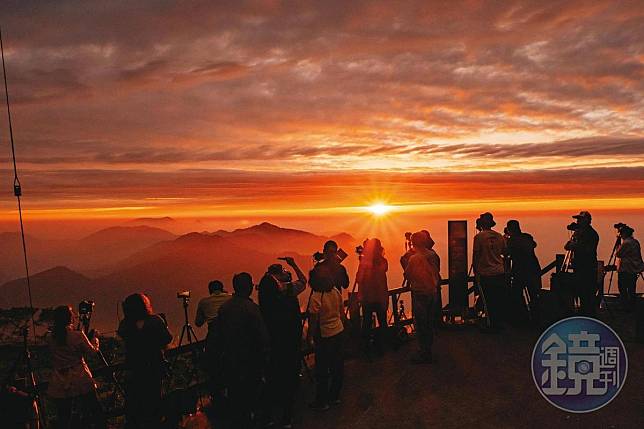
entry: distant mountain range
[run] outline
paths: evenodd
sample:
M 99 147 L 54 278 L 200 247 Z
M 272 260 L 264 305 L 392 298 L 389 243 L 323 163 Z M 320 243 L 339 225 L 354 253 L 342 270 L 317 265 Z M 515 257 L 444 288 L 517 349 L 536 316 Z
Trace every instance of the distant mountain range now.
M 139 291 L 149 294 L 157 311 L 166 313 L 173 328 L 179 329 L 183 322 L 182 307 L 176 297 L 176 291 L 191 290 L 193 295 L 192 318 L 197 299 L 207 295 L 207 283 L 213 279 L 221 279 L 229 290 L 232 274 L 248 270 L 258 282 L 269 264 L 275 263 L 278 256 L 293 256 L 305 273 L 312 267 L 311 254 L 322 248 L 323 243 L 330 238 L 336 239 L 342 247 L 352 248 L 355 240 L 348 234 L 326 237 L 299 230 L 283 228 L 269 223 L 263 223 L 252 227 L 228 231 L 189 233 L 178 237 L 162 229 L 143 225 L 115 227 L 102 230 L 80 240 L 68 243 L 52 242 L 40 242 L 42 257 L 38 262 L 67 260 L 64 265 L 46 269 L 32 276 L 31 281 L 35 306 L 46 307 L 67 303 L 75 305 L 84 298 L 96 300 L 95 321 L 102 330 L 112 330 L 116 325 L 118 303 L 128 294 Z M 21 278 L 0 285 L 0 307 L 24 306 L 26 302 L 25 280 Z M 48 244 L 55 247 L 49 255 L 45 251 Z M 0 251 L 7 251 L 3 240 Z
M 79 240 L 43 240 L 30 236 L 26 236 L 27 248 L 31 272 L 38 272 L 57 266 L 66 266 L 87 275 L 92 276 L 109 271 L 113 264 L 155 243 L 176 238 L 174 234 L 159 228 L 141 225 L 142 226 L 127 226 L 106 228 Z M 0 233 L 0 281 L 7 281 L 24 275 L 24 264 L 19 233 Z

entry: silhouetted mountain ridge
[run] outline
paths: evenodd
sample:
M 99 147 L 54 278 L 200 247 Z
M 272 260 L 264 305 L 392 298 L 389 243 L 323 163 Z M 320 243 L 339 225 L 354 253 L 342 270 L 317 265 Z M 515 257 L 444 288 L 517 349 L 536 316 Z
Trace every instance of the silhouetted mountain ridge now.
M 63 304 L 67 302 L 75 304 L 86 297 L 92 280 L 87 277 L 64 266 L 57 266 L 30 276 L 30 280 L 33 302 L 35 307 L 49 307 Z M 26 306 L 28 302 L 28 295 L 26 285 L 26 278 L 21 278 L 6 283 L 0 286 L 0 307 Z
M 132 293 L 139 291 L 149 294 L 153 301 L 156 311 L 167 313 L 171 326 L 181 325 L 182 319 L 182 308 L 176 298 L 176 292 L 182 290 L 192 290 L 194 302 L 207 295 L 207 283 L 214 279 L 221 279 L 230 291 L 232 274 L 243 271 L 251 272 L 256 282 L 260 279 L 268 265 L 277 262 L 277 257 L 286 255 L 294 257 L 304 272 L 312 267 L 311 253 L 320 249 L 328 238 L 295 229 L 282 228 L 268 222 L 228 232 L 206 233 L 192 232 L 178 236 L 157 228 L 135 226 L 107 228 L 76 242 L 79 251 L 86 248 L 79 243 L 92 243 L 105 249 L 115 245 L 111 260 L 121 244 L 130 250 L 138 246 L 137 250 L 110 265 L 110 269 L 91 280 L 69 268 L 60 267 L 37 274 L 39 284 L 49 284 L 48 289 L 38 285 L 36 294 L 42 296 L 42 305 L 51 306 L 66 303 L 76 305 L 81 299 L 93 299 L 98 303 L 94 319 L 101 329 L 112 328 L 115 321 L 114 310 L 122 299 Z M 17 300 L 10 298 L 3 302 L 4 306 L 25 305 L 22 297 Z M 145 237 L 151 241 L 158 240 L 141 248 L 141 241 L 136 237 Z M 342 237 L 348 247 L 351 236 L 347 234 Z M 25 290 L 17 282 L 11 290 Z M 103 253 L 95 249 L 94 255 Z M 193 318 L 194 308 L 190 310 Z

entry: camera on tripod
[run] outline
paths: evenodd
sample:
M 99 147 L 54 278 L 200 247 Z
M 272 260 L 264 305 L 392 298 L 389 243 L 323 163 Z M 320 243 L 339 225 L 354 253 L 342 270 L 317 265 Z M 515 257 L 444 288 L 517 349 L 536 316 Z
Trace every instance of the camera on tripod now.
M 577 222 L 573 222 L 566 226 L 567 230 L 572 231 L 576 231 L 579 229 L 579 225 Z
M 363 245 L 359 245 L 355 247 L 355 252 L 358 256 L 362 256 L 364 252 L 364 247 Z
M 95 306 L 95 302 L 92 300 L 82 300 L 78 305 L 78 310 L 79 316 L 91 316 L 92 313 Z
M 181 292 L 177 292 L 177 298 L 186 300 L 190 299 L 191 293 L 190 295 L 190 291 L 179 291 Z
M 78 311 L 79 319 L 87 328 L 89 325 L 89 320 L 90 320 L 96 303 L 92 300 L 82 300 L 78 305 Z

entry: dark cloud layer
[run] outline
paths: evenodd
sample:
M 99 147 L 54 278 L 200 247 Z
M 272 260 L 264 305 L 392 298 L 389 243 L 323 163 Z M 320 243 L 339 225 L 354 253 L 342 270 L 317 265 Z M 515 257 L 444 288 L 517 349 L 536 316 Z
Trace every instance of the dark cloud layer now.
M 554 169 L 644 167 L 644 9 L 639 1 L 452 1 L 391 2 L 387 1 L 241 1 L 55 1 L 6 0 L 0 5 L 19 156 L 29 175 L 48 178 L 37 182 L 54 202 L 63 176 L 66 186 L 74 182 L 69 171 L 83 171 L 78 190 L 97 196 L 114 176 L 135 174 L 137 182 L 173 176 L 173 183 L 181 183 L 187 169 L 289 172 L 387 169 L 411 175 L 429 169 L 468 175 L 482 171 L 543 170 L 548 177 Z M 161 191 L 146 188 L 148 196 Z

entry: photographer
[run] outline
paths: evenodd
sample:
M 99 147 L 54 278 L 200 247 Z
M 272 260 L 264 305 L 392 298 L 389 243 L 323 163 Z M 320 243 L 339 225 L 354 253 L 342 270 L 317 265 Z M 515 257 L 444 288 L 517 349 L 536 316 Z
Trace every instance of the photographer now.
M 161 316 L 154 314 L 149 298 L 141 293 L 136 293 L 127 297 L 122 304 L 124 318 L 120 323 L 117 333 L 124 340 L 125 346 L 126 387 L 125 385 L 126 403 L 125 410 L 126 428 L 155 428 L 160 425 L 161 409 L 161 388 L 162 378 L 165 371 L 165 359 L 163 350 L 172 341 L 172 336 L 168 329 L 165 321 Z
M 251 427 L 258 400 L 270 346 L 268 332 L 259 308 L 250 298 L 253 288 L 252 276 L 247 271 L 233 275 L 233 281 L 234 295 L 219 309 L 219 324 L 223 356 L 223 369 L 226 379 L 232 416 L 232 427 L 240 429 L 247 429 Z
M 411 242 L 415 250 L 409 258 L 405 268 L 404 274 L 409 283 L 412 296 L 412 310 L 420 347 L 419 355 L 411 361 L 419 364 L 432 363 L 433 325 L 436 318 L 435 313 L 437 309 L 436 303 L 441 279 L 440 274 L 440 260 L 436 252 L 431 249 L 433 241 L 427 232 L 417 232 L 411 235 Z
M 582 211 L 577 215 L 572 216 L 577 221 L 567 227 L 573 232 L 572 236 L 565 246 L 565 250 L 571 252 L 572 267 L 575 277 L 575 284 L 576 294 L 580 300 L 582 314 L 591 317 L 595 316 L 597 308 L 597 301 L 596 297 L 598 289 L 597 268 L 597 249 L 599 241 L 599 235 L 591 225 L 592 221 L 592 217 L 590 213 L 586 211 Z
M 197 307 L 195 319 L 195 326 L 200 327 L 207 323 L 208 329 L 205 348 L 206 356 L 206 367 L 209 377 L 210 392 L 213 399 L 221 398 L 223 392 L 221 368 L 221 348 L 218 342 L 218 334 L 217 325 L 219 308 L 227 301 L 231 298 L 231 295 L 225 292 L 223 283 L 218 280 L 214 280 L 209 283 L 208 288 L 210 295 L 200 300 Z
M 378 327 L 375 337 L 375 343 L 378 353 L 382 354 L 384 350 L 384 339 L 387 327 L 388 291 L 387 280 L 388 262 L 384 255 L 384 249 L 379 239 L 374 238 L 365 241 L 356 277 L 356 281 L 358 285 L 358 298 L 362 308 L 362 327 L 366 353 L 369 354 L 369 346 L 372 327 L 372 314 L 376 315 L 378 322 Z
M 336 405 L 340 403 L 340 394 L 343 383 L 344 366 L 343 311 L 343 301 L 341 293 L 336 284 L 330 281 L 311 281 L 312 292 L 309 309 L 309 331 L 314 339 L 315 347 L 315 359 L 316 393 L 315 401 L 309 406 L 314 409 L 320 411 L 328 410 L 330 404 Z
M 216 322 L 218 315 L 219 308 L 229 299 L 231 298 L 231 295 L 224 290 L 224 286 L 222 282 L 218 280 L 212 280 L 208 286 L 209 296 L 200 300 L 197 307 L 195 319 L 195 326 L 200 327 L 207 323 L 208 325 L 208 333 L 210 336 L 211 330 L 211 324 Z
M 518 220 L 509 220 L 505 229 L 507 249 L 507 254 L 512 263 L 511 271 L 513 278 L 513 286 L 515 298 L 515 303 L 519 304 L 522 300 L 523 288 L 526 288 L 529 296 L 530 304 L 530 310 L 535 317 L 538 311 L 538 306 L 541 288 L 541 269 L 539 261 L 535 253 L 535 249 L 537 244 L 531 235 L 522 231 Z
M 636 286 L 638 277 L 644 269 L 644 262 L 642 258 L 640 243 L 633 237 L 634 229 L 627 225 L 621 224 L 619 230 L 619 235 L 622 241 L 616 251 L 616 257 L 619 259 L 618 264 L 618 286 L 620 293 L 620 300 L 624 309 L 633 310 L 635 306 L 636 294 Z
M 58 413 L 58 427 L 63 428 L 71 427 L 72 408 L 75 406 L 80 407 L 82 416 L 90 418 L 95 427 L 106 428 L 105 416 L 97 398 L 96 385 L 84 357 L 99 351 L 99 340 L 94 330 L 90 332 L 91 341 L 82 330 L 74 330 L 72 325 L 73 313 L 71 306 L 59 306 L 54 311 L 54 322 L 51 337 L 47 338 L 51 354 L 53 371 L 49 382 L 48 395 L 55 403 Z
M 318 262 L 316 264 L 309 274 L 309 281 L 311 286 L 321 290 L 326 289 L 329 284 L 341 291 L 349 287 L 349 278 L 346 269 L 341 263 L 343 258 L 339 255 L 337 242 L 330 240 L 324 244 L 323 252 L 315 254 L 314 256 Z
M 487 212 L 480 215 L 476 222 L 480 232 L 475 235 L 473 245 L 473 267 L 476 280 L 479 284 L 486 300 L 490 327 L 494 331 L 501 329 L 501 321 L 505 315 L 507 291 L 507 285 L 503 255 L 506 253 L 506 245 L 503 236 L 492 229 L 496 224 L 491 213 Z
M 308 281 L 292 257 L 279 258 L 283 260 L 296 272 L 297 279 L 293 281 L 291 273 L 280 264 L 271 264 L 259 283 L 258 292 L 259 304 L 270 338 L 270 359 L 268 373 L 268 388 L 264 400 L 267 423 L 271 421 L 272 407 L 277 406 L 282 413 L 281 420 L 282 427 L 291 425 L 293 405 L 297 391 L 301 364 L 302 320 L 298 295 L 305 290 Z

